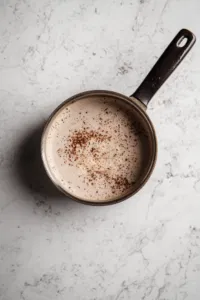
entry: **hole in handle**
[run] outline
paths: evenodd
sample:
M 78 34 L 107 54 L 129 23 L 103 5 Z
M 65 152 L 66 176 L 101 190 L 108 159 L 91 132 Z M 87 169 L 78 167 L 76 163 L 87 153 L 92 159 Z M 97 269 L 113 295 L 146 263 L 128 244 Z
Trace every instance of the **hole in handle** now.
M 183 36 L 178 40 L 177 45 L 177 47 L 181 48 L 185 46 L 187 44 L 188 38 L 184 36 Z

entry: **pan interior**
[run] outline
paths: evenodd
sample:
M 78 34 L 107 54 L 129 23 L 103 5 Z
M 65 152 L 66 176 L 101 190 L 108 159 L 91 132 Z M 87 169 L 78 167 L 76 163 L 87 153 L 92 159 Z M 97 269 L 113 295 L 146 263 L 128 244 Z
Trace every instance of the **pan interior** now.
M 132 104 L 114 96 L 103 95 L 99 96 L 93 96 L 82 97 L 77 101 L 67 102 L 58 110 L 49 123 L 46 129 L 43 145 L 43 156 L 47 170 L 54 183 L 67 193 L 81 200 L 92 202 L 105 202 L 114 201 L 127 196 L 137 190 L 140 185 L 144 181 L 151 164 L 152 158 L 152 150 L 150 129 L 148 124 L 142 116 L 139 110 L 135 109 Z

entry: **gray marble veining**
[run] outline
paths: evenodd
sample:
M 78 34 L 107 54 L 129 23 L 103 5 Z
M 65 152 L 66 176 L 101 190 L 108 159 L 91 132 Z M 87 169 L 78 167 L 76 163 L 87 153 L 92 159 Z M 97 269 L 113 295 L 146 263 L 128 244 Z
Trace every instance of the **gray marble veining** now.
M 97 300 L 199 300 L 200 294 L 200 135 L 200 48 L 199 44 L 200 34 L 199 18 L 200 12 L 200 0 L 89 0 L 85 1 L 77 0 L 30 0 L 0 0 L 0 7 L 0 168 L 0 300 L 42 300 L 46 299 Z M 157 131 L 159 150 L 157 165 L 152 177 L 143 189 L 134 197 L 123 203 L 107 207 L 93 207 L 81 205 L 67 200 L 49 183 L 41 164 L 39 149 L 41 129 L 50 112 L 61 102 L 76 93 L 91 89 L 109 89 L 129 95 L 133 92 L 170 41 L 181 28 L 187 28 L 193 31 L 197 37 L 197 42 L 193 49 L 176 71 L 156 95 L 149 105 L 148 111 Z

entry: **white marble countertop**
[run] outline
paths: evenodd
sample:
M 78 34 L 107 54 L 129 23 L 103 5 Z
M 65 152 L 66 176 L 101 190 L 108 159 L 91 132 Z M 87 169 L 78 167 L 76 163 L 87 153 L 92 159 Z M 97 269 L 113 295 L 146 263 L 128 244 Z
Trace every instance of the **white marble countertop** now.
M 200 28 L 199 24 L 200 0 L 86 0 L 30 0 L 0 0 L 0 9 L 0 162 L 0 300 L 59 300 L 199 300 L 200 296 L 200 57 Z M 41 129 L 50 112 L 62 101 L 76 93 L 91 89 L 109 89 L 129 95 L 134 91 L 166 46 L 181 28 L 188 28 L 197 35 L 197 43 L 184 61 L 150 103 L 148 111 L 157 131 L 159 150 L 157 165 L 151 178 L 144 188 L 134 197 L 120 204 L 106 207 L 94 207 L 82 205 L 66 199 L 54 189 L 47 179 L 40 162 L 39 143 Z

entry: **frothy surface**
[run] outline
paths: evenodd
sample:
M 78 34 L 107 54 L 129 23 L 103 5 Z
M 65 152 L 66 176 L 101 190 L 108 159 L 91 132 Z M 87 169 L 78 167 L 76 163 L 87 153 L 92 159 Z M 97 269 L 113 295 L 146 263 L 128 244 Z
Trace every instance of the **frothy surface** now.
M 69 193 L 79 198 L 91 201 L 104 201 L 125 195 L 132 191 L 137 181 L 142 175 L 145 165 L 147 165 L 148 151 L 148 137 L 134 113 L 134 110 L 129 108 L 127 104 L 111 97 L 102 97 L 91 97 L 83 99 L 65 106 L 59 111 L 49 125 L 47 131 L 45 151 L 46 158 L 51 173 L 61 187 Z

